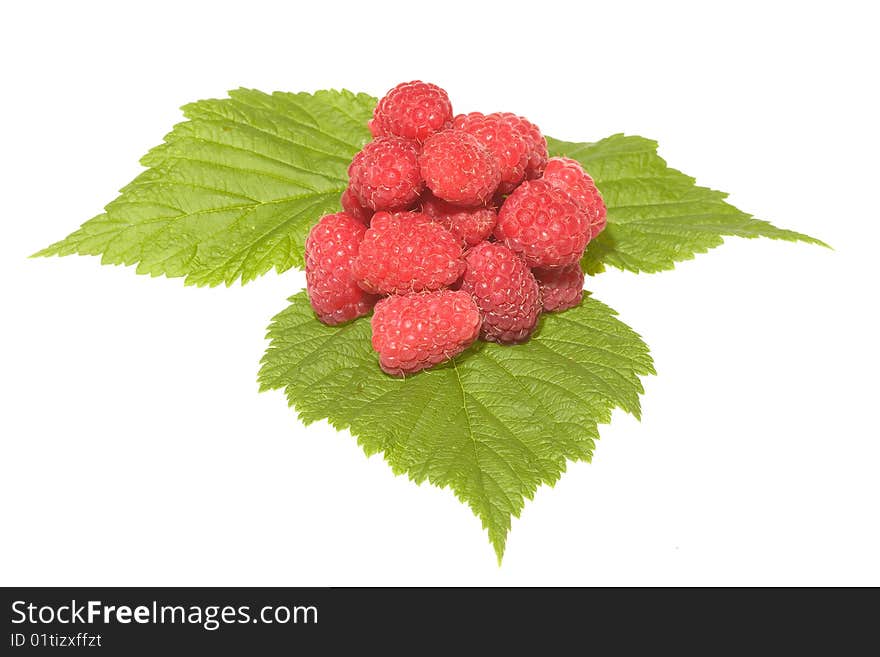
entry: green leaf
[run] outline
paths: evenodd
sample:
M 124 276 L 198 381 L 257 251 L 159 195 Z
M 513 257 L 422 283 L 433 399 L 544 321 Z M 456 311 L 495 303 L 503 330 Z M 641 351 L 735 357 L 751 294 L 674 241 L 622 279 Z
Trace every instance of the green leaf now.
M 102 264 L 137 264 L 137 273 L 174 277 L 185 276 L 187 285 L 230 285 L 238 279 L 245 283 L 274 268 L 279 272 L 303 265 L 303 244 L 310 226 L 323 214 L 339 210 L 339 198 L 347 183 L 347 167 L 352 157 L 370 137 L 366 124 L 376 100 L 370 96 L 343 91 L 267 94 L 253 90 L 230 91 L 228 99 L 199 101 L 182 108 L 188 121 L 178 124 L 159 146 L 150 151 L 140 162 L 149 168 L 123 189 L 120 196 L 106 207 L 104 213 L 83 224 L 79 230 L 35 255 L 102 255 Z
M 290 305 L 273 319 L 267 334 L 271 342 L 263 360 L 259 378 L 262 389 L 284 389 L 289 401 L 305 424 L 326 418 L 336 429 L 349 429 L 368 455 L 381 452 L 396 474 L 406 473 L 411 480 L 449 488 L 479 516 L 500 561 L 511 522 L 542 483 L 552 485 L 566 469 L 566 460 L 590 460 L 599 425 L 610 421 L 612 408 L 618 407 L 638 417 L 640 412 L 639 397 L 643 390 L 639 377 L 653 372 L 652 360 L 641 338 L 615 317 L 616 312 L 588 296 L 578 308 L 543 317 L 538 331 L 527 344 L 510 347 L 481 342 L 460 356 L 436 368 L 400 380 L 382 373 L 370 345 L 370 318 L 363 318 L 341 326 L 327 327 L 316 320 L 304 291 L 290 298 Z
M 593 177 L 608 206 L 608 226 L 589 246 L 582 262 L 585 270 L 592 274 L 604 271 L 606 265 L 635 272 L 656 272 L 673 268 L 676 262 L 686 260 L 721 244 L 724 236 L 761 237 L 791 241 L 800 241 L 827 246 L 819 240 L 796 232 L 780 229 L 737 209 L 724 201 L 728 194 L 695 185 L 694 179 L 672 168 L 658 155 L 656 141 L 634 136 L 615 135 L 595 143 L 574 143 L 547 138 L 551 155 L 567 156 L 578 160 Z

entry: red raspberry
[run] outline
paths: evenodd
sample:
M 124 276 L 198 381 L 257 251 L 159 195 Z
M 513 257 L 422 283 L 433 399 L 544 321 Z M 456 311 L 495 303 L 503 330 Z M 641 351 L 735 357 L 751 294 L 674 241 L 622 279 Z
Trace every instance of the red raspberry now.
M 374 111 L 374 116 L 369 125 L 371 132 L 374 136 L 386 136 L 393 135 L 422 142 L 431 134 L 449 127 L 452 119 L 452 108 L 446 91 L 435 85 L 418 81 L 399 84 L 388 92 L 378 103 Z
M 548 157 L 548 149 L 546 140 L 538 127 L 523 117 L 510 113 L 498 113 L 497 116 L 501 117 L 504 121 L 525 138 L 529 145 L 528 154 L 528 159 L 525 170 L 525 180 L 540 178 L 546 165 Z
M 469 208 L 458 206 L 438 198 L 428 191 L 422 194 L 421 205 L 422 212 L 441 224 L 462 240 L 464 246 L 473 246 L 484 240 L 491 234 L 497 219 L 497 214 L 494 209 L 485 207 Z
M 546 312 L 561 311 L 578 305 L 583 297 L 584 274 L 579 263 L 560 269 L 534 269 L 533 273 L 540 287 L 543 309 Z
M 591 236 L 589 219 L 585 211 L 566 193 L 542 179 L 523 182 L 504 202 L 498 214 L 498 220 L 494 233 L 496 238 L 521 255 L 530 267 L 559 268 L 578 262 Z
M 576 160 L 564 157 L 553 157 L 548 160 L 543 179 L 566 192 L 586 211 L 590 220 L 592 240 L 605 228 L 607 210 L 604 202 L 593 180 L 590 176 Z
M 501 173 L 500 166 L 497 160 L 474 136 L 462 131 L 454 130 L 447 130 L 430 136 L 424 143 L 419 160 L 421 174 L 427 187 L 439 198 L 459 205 L 472 206 L 486 205 L 491 199 L 500 181 Z
M 533 332 L 542 308 L 540 293 L 536 279 L 520 257 L 503 244 L 484 242 L 470 249 L 465 255 L 467 266 L 462 281 L 461 290 L 469 292 L 474 298 L 483 318 L 481 335 L 485 340 L 508 344 L 512 344 L 526 341 Z
M 524 180 L 532 148 L 532 138 L 522 130 L 522 126 L 514 115 L 502 113 L 484 114 L 476 112 L 456 116 L 453 121 L 453 127 L 467 132 L 473 135 L 494 154 L 501 166 L 501 181 L 498 191 L 506 193 L 511 191 Z
M 426 293 L 387 297 L 377 304 L 372 319 L 372 348 L 379 353 L 379 365 L 388 374 L 400 376 L 434 366 L 461 353 L 474 342 L 480 331 L 480 314 L 471 296 L 463 291 L 440 290 Z
M 413 141 L 395 137 L 380 137 L 367 144 L 360 152 L 355 155 L 349 167 L 350 188 L 362 205 L 373 210 L 402 210 L 411 207 L 417 200 L 423 188 L 418 162 L 418 145 Z
M 435 290 L 453 283 L 460 277 L 464 269 L 461 243 L 452 233 L 426 215 L 408 212 L 392 214 L 378 211 L 373 217 L 352 267 L 353 274 L 359 285 L 368 292 L 383 294 L 402 294 L 427 290 Z
M 351 275 L 351 265 L 357 254 L 367 229 L 364 224 L 344 213 L 325 215 L 310 231 L 305 244 L 305 260 L 307 288 L 310 302 L 319 319 L 326 324 L 333 325 L 348 321 L 369 313 L 378 298 L 361 290 Z
M 342 194 L 340 200 L 343 211 L 350 216 L 359 220 L 368 226 L 373 213 L 370 209 L 363 206 L 349 185 Z

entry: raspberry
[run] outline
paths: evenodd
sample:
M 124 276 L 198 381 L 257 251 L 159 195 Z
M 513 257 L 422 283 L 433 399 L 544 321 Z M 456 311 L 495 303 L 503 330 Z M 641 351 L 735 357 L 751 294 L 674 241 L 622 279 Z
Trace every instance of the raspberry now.
M 546 165 L 548 157 L 548 150 L 546 140 L 538 127 L 523 117 L 510 113 L 496 113 L 501 118 L 514 130 L 523 136 L 529 146 L 527 153 L 528 158 L 525 170 L 525 180 L 540 178 Z
M 543 180 L 525 181 L 507 198 L 499 211 L 497 224 L 494 233 L 496 238 L 521 255 L 530 267 L 559 268 L 578 262 L 591 236 L 589 219 L 585 211 L 566 193 Z
M 388 374 L 400 376 L 434 366 L 459 354 L 474 342 L 480 331 L 480 313 L 471 296 L 462 291 L 441 290 L 426 293 L 387 297 L 377 304 L 372 320 L 372 348 L 379 353 L 379 365 Z
M 357 254 L 367 229 L 364 224 L 344 213 L 325 215 L 310 231 L 305 244 L 306 280 L 310 302 L 319 319 L 326 324 L 333 325 L 348 321 L 369 313 L 378 298 L 363 291 L 351 276 L 351 265 Z
M 373 217 L 352 267 L 352 271 L 359 285 L 368 292 L 383 294 L 400 294 L 438 289 L 453 283 L 460 277 L 464 269 L 461 244 L 455 235 L 423 214 L 408 212 L 392 214 L 378 211 Z
M 473 246 L 484 240 L 491 234 L 497 219 L 497 214 L 494 209 L 485 207 L 469 208 L 454 205 L 436 197 L 428 191 L 422 194 L 421 205 L 422 212 L 429 216 L 449 230 L 459 238 L 465 246 Z
M 483 317 L 481 334 L 483 339 L 506 344 L 523 342 L 528 339 L 535 327 L 542 308 L 540 293 L 536 279 L 519 256 L 502 244 L 484 242 L 470 249 L 465 255 L 467 266 L 462 281 L 461 290 L 471 293 Z
M 501 169 L 501 180 L 499 191 L 506 193 L 511 191 L 524 180 L 532 147 L 532 140 L 522 129 L 521 125 L 513 114 L 495 113 L 486 115 L 476 112 L 455 116 L 452 126 L 475 136 L 499 161 Z
M 534 269 L 533 273 L 539 285 L 543 306 L 545 312 L 561 311 L 578 305 L 583 297 L 584 274 L 579 263 L 559 269 Z
M 400 83 L 388 92 L 378 103 L 375 109 L 373 118 L 369 125 L 371 132 L 374 136 L 386 136 L 393 135 L 422 142 L 431 134 L 449 127 L 452 120 L 452 108 L 447 93 L 436 85 L 419 81 Z
M 349 185 L 342 194 L 340 200 L 343 211 L 350 216 L 360 221 L 368 227 L 373 213 L 370 209 L 363 206 Z
M 447 130 L 432 135 L 425 141 L 419 160 L 421 175 L 426 185 L 437 197 L 455 204 L 470 206 L 485 205 L 492 197 L 500 181 L 501 173 L 500 166 L 497 160 L 474 136 L 462 131 L 454 130 Z
M 566 192 L 586 211 L 590 221 L 592 240 L 605 228 L 607 210 L 604 202 L 593 180 L 576 160 L 564 157 L 553 157 L 548 160 L 543 179 L 552 185 Z
M 418 198 L 423 188 L 418 165 L 418 146 L 415 142 L 397 137 L 380 137 L 367 144 L 360 152 L 355 155 L 348 169 L 351 190 L 356 196 L 361 205 L 377 211 L 382 210 L 403 210 L 409 208 Z

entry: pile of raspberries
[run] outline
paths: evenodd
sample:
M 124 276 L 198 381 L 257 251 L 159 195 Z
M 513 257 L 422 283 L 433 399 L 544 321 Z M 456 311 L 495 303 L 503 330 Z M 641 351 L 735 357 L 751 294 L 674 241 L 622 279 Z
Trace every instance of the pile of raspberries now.
M 343 212 L 323 216 L 310 232 L 305 245 L 308 298 L 319 320 L 333 326 L 372 312 L 372 345 L 386 374 L 401 376 L 437 365 L 464 351 L 478 338 L 503 344 L 519 344 L 529 339 L 542 312 L 561 311 L 581 303 L 584 278 L 579 262 L 588 243 L 606 226 L 606 207 L 591 177 L 572 158 L 548 157 L 547 144 L 539 129 L 526 119 L 510 113 L 471 113 L 454 116 L 447 93 L 436 85 L 415 81 L 398 85 L 379 101 L 369 125 L 373 140 L 354 156 L 349 168 L 349 185 L 341 197 Z

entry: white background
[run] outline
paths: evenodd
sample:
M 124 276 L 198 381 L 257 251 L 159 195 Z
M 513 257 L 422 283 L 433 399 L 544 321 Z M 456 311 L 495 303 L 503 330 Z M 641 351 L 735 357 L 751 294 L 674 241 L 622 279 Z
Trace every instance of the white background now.
M 764 3 L 715 8 L 711 3 L 363 3 L 342 10 L 340 3 L 6 3 L 0 18 L 3 213 L 0 236 L 2 452 L 0 456 L 0 583 L 25 585 L 704 584 L 880 584 L 877 271 L 878 220 L 877 40 L 869 3 Z M 647 379 L 642 423 L 620 413 L 604 430 L 593 464 L 574 464 L 554 489 L 543 487 L 514 524 L 501 569 L 476 518 L 449 493 L 393 476 L 380 457 L 366 458 L 349 435 L 318 424 L 304 429 L 279 393 L 258 394 L 255 378 L 268 321 L 305 282 L 301 273 L 271 274 L 244 288 L 194 289 L 177 280 L 141 278 L 130 269 L 100 266 L 96 258 L 25 259 L 94 215 L 139 171 L 138 159 L 180 119 L 179 105 L 243 85 L 270 91 L 344 87 L 380 95 L 394 83 L 417 78 L 435 81 L 449 90 L 456 110 L 515 110 L 559 138 L 590 141 L 619 131 L 656 138 L 669 164 L 697 176 L 700 183 L 729 191 L 733 204 L 781 226 L 820 236 L 836 249 L 739 239 L 657 276 L 613 272 L 588 280 L 588 287 L 642 334 L 652 348 L 659 376 Z

